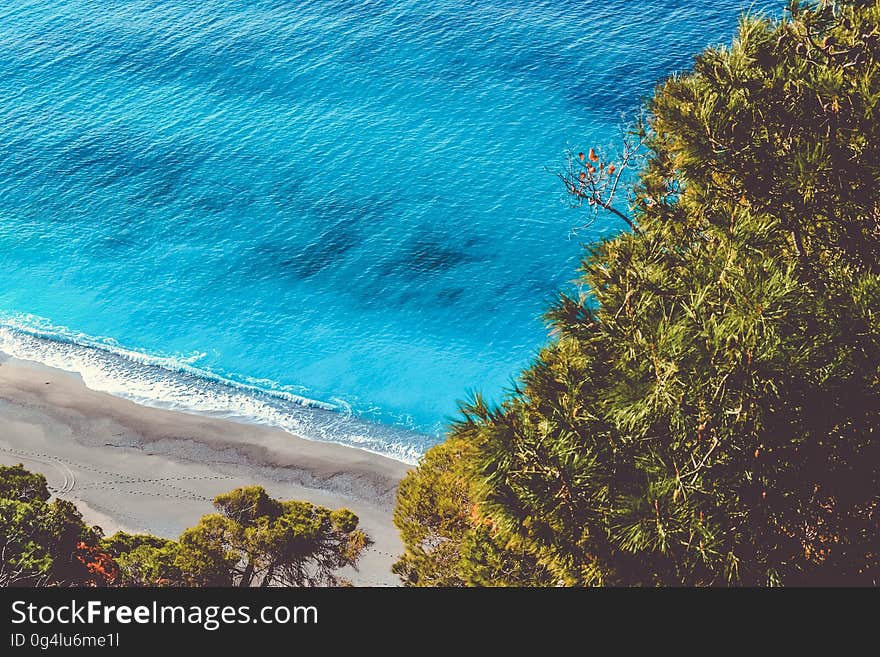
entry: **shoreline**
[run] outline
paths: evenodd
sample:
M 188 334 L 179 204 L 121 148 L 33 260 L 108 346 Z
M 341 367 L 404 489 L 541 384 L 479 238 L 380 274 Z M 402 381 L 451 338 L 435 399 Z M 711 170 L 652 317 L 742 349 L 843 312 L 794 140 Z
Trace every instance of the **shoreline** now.
M 174 539 L 184 529 L 197 523 L 201 516 L 212 512 L 211 497 L 242 485 L 262 484 L 271 495 L 282 499 L 301 499 L 332 508 L 346 507 L 355 512 L 375 543 L 362 556 L 358 571 L 343 574 L 356 585 L 396 586 L 399 582 L 389 569 L 403 548 L 391 518 L 398 483 L 412 466 L 376 453 L 339 444 L 305 439 L 277 428 L 147 406 L 86 387 L 79 375 L 30 361 L 19 360 L 3 354 L 0 358 L 0 465 L 23 463 L 27 468 L 45 475 L 55 495 L 75 502 L 88 523 L 100 525 L 108 535 L 119 529 L 147 532 Z
M 44 325 L 38 317 L 28 321 L 0 318 L 0 355 L 65 371 L 75 376 L 91 389 L 133 401 L 139 405 L 277 428 L 297 436 L 350 446 L 414 465 L 435 441 L 429 435 L 395 423 L 384 423 L 360 418 L 350 412 L 343 401 L 323 401 L 280 388 L 270 380 L 265 387 L 258 382 L 244 382 L 218 374 L 193 363 L 203 355 L 193 354 L 192 358 L 152 354 L 114 344 L 105 344 L 103 339 L 77 333 L 63 327 Z

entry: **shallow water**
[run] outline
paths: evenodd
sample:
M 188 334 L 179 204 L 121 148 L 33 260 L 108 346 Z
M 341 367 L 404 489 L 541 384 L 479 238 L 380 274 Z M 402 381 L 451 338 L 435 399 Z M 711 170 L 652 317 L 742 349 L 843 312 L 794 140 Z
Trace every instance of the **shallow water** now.
M 547 338 L 539 316 L 555 293 L 573 278 L 581 243 L 618 231 L 621 225 L 607 216 L 573 240 L 569 230 L 585 217 L 569 207 L 551 170 L 562 167 L 565 148 L 607 144 L 660 78 L 688 66 L 696 49 L 729 39 L 745 1 L 529 2 L 210 0 L 7 0 L 0 8 L 0 283 L 0 350 L 81 372 L 89 385 L 148 403 L 230 415 L 284 426 L 305 436 L 347 442 L 412 461 L 434 441 L 466 392 L 479 389 L 495 399 Z

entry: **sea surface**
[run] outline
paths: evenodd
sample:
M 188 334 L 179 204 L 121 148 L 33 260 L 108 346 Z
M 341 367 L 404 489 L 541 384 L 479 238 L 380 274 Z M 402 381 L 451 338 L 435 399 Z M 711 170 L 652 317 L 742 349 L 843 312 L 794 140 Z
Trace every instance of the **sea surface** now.
M 756 5 L 742 0 L 469 1 L 127 0 L 3 0 L 0 14 L 0 351 L 78 372 L 89 386 L 148 404 L 277 425 L 309 438 L 343 442 L 412 462 L 440 437 L 459 400 L 475 390 L 497 400 L 548 337 L 540 315 L 556 292 L 572 281 L 582 244 L 623 229 L 610 215 L 573 237 L 570 230 L 588 217 L 570 207 L 553 172 L 564 167 L 566 150 L 611 144 L 658 80 L 689 67 L 697 49 L 730 40 L 741 11 Z

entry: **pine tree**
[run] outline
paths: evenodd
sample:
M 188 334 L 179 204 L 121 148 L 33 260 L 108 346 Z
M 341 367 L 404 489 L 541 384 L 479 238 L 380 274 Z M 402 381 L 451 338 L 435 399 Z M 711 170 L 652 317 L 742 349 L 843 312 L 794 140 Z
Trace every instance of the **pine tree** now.
M 392 571 L 398 575 L 406 586 L 430 587 L 491 586 L 523 586 L 552 583 L 552 576 L 531 554 L 505 548 L 495 540 L 490 520 L 480 515 L 477 503 L 478 493 L 472 489 L 475 479 L 471 469 L 476 451 L 472 443 L 460 437 L 451 437 L 427 452 L 420 467 L 409 472 L 399 486 L 398 503 L 394 512 L 394 521 L 408 550 L 393 566 Z
M 100 527 L 87 527 L 73 502 L 57 498 L 51 501 L 45 476 L 31 473 L 20 466 L 0 466 L 0 587 L 11 586 L 333 586 L 347 584 L 338 571 L 347 567 L 355 568 L 362 552 L 372 541 L 359 526 L 359 518 L 347 508 L 332 510 L 303 501 L 282 501 L 271 498 L 261 486 L 242 487 L 216 497 L 213 503 L 220 513 L 205 515 L 196 526 L 186 529 L 176 541 L 145 534 L 119 532 L 105 538 Z
M 303 501 L 282 501 L 271 498 L 261 486 L 241 487 L 215 497 L 214 504 L 220 513 L 204 515 L 198 524 L 184 531 L 176 542 L 147 535 L 131 535 L 120 532 L 103 541 L 102 545 L 119 564 L 122 586 L 334 586 L 346 583 L 337 572 L 346 567 L 355 567 L 362 552 L 372 541 L 359 526 L 359 518 L 347 508 L 332 510 Z
M 511 554 L 526 553 L 562 584 L 675 585 L 880 584 L 880 110 L 880 5 L 877 1 L 792 5 L 783 21 L 745 16 L 732 46 L 703 51 L 690 73 L 673 77 L 657 88 L 640 135 L 648 155 L 633 187 L 628 231 L 592 246 L 582 262 L 583 297 L 563 296 L 547 315 L 556 336 L 522 377 L 519 388 L 495 409 L 475 399 L 452 429 L 450 439 L 469 442 L 470 491 L 494 543 Z M 580 160 L 586 172 L 566 181 L 570 192 L 584 197 L 582 181 L 615 165 L 593 150 Z M 399 505 L 411 504 L 404 486 Z
M 75 585 L 104 585 L 113 580 L 108 571 L 100 570 L 105 557 L 96 547 L 102 535 L 100 528 L 86 526 L 81 515 L 71 502 L 60 499 L 51 500 L 45 476 L 29 472 L 20 464 L 13 466 L 0 466 L 0 586 Z

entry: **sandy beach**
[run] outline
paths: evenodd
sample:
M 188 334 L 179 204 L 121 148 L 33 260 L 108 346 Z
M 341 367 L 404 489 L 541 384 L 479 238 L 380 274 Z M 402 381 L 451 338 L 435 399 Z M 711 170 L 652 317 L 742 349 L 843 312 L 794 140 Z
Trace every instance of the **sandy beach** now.
M 0 464 L 23 463 L 28 469 L 45 474 L 55 495 L 75 502 L 89 523 L 100 525 L 108 535 L 119 529 L 176 538 L 182 530 L 197 523 L 201 515 L 212 512 L 211 500 L 214 495 L 243 485 L 262 484 L 272 496 L 284 499 L 303 499 L 332 508 L 347 507 L 357 513 L 374 543 L 362 557 L 358 571 L 345 573 L 354 584 L 365 586 L 398 585 L 389 568 L 403 548 L 391 518 L 397 484 L 410 467 L 402 462 L 346 446 L 306 440 L 277 429 L 147 407 L 87 388 L 75 374 L 4 356 L 0 358 Z

